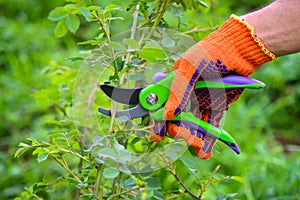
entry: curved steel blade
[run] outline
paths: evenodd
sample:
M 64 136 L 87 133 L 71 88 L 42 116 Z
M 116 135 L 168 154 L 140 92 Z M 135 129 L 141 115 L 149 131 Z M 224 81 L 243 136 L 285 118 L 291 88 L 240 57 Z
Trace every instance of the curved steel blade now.
M 144 88 L 132 88 L 134 89 L 126 88 L 121 88 L 115 87 L 108 85 L 100 85 L 101 90 L 109 97 L 115 101 L 120 103 L 125 104 L 134 105 L 139 104 L 139 95 L 140 91 Z
M 134 107 L 129 109 L 116 111 L 116 115 L 117 119 L 119 117 L 125 116 L 131 119 L 136 118 L 137 118 L 148 115 L 149 113 L 148 111 L 143 108 L 139 103 L 138 105 Z M 103 114 L 110 116 L 111 116 L 111 110 L 108 110 L 104 108 L 100 107 L 98 107 L 98 111 Z

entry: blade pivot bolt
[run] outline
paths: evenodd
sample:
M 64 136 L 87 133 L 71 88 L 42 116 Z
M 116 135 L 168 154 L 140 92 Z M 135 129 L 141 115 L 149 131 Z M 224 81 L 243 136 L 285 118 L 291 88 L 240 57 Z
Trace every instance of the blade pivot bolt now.
M 157 95 L 156 95 L 152 93 L 151 93 L 146 96 L 146 100 L 147 104 L 152 105 L 152 106 L 156 104 L 158 99 Z

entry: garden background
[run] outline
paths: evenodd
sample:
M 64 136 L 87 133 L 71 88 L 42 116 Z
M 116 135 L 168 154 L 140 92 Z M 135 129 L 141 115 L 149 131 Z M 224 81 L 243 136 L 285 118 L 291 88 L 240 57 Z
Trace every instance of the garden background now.
M 285 56 L 265 65 L 251 76 L 264 82 L 268 85 L 262 90 L 247 90 L 238 101 L 232 105 L 226 116 L 224 127 L 227 131 L 233 134 L 241 149 L 241 155 L 236 155 L 222 145 L 217 145 L 212 158 L 208 161 L 202 161 L 188 153 L 166 168 L 145 174 L 133 174 L 95 162 L 92 155 L 83 151 L 84 147 L 79 145 L 80 136 L 72 120 L 72 91 L 78 69 L 82 66 L 82 61 L 96 46 L 101 39 L 107 37 L 91 13 L 88 6 L 95 5 L 109 14 L 111 19 L 107 19 L 111 37 L 122 31 L 129 31 L 132 24 L 132 16 L 135 11 L 136 5 L 140 3 L 139 22 L 146 22 L 145 13 L 149 11 L 148 18 L 162 1 L 155 0 L 127 1 L 96 1 L 62 0 L 48 1 L 32 0 L 28 1 L 18 0 L 8 1 L 0 0 L 0 113 L 1 117 L 0 126 L 0 193 L 1 199 L 84 199 L 97 198 L 160 199 L 193 199 L 193 194 L 204 199 L 300 199 L 300 105 L 300 54 Z M 235 1 L 215 0 L 207 1 L 175 0 L 166 10 L 164 17 L 157 25 L 184 32 L 198 41 L 220 25 L 233 13 L 241 15 L 265 5 L 269 1 Z M 63 7 L 76 10 L 68 20 L 52 10 Z M 71 143 L 72 149 L 64 146 L 66 141 Z M 49 149 L 62 148 L 56 152 L 49 153 Z M 61 135 L 71 140 L 59 141 Z M 150 19 L 148 25 L 154 25 Z M 104 171 L 101 178 L 97 177 Z

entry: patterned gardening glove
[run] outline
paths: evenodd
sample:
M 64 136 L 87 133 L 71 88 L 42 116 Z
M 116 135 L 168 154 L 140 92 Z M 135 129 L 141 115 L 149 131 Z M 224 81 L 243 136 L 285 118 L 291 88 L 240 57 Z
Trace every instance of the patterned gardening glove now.
M 154 133 L 153 140 L 164 139 L 166 130 L 171 137 L 177 137 L 185 139 L 191 146 L 195 147 L 195 152 L 197 156 L 203 159 L 208 159 L 211 155 L 211 150 L 216 139 L 201 131 L 196 127 L 192 127 L 185 122 L 176 122 L 168 121 L 179 114 L 186 106 L 191 96 L 195 84 L 200 78 L 205 79 L 235 74 L 249 76 L 258 67 L 276 57 L 268 50 L 254 33 L 254 29 L 249 24 L 239 17 L 233 15 L 221 27 L 193 46 L 184 53 L 175 63 L 176 74 L 171 85 L 170 94 L 169 98 L 165 106 L 165 120 L 168 122 L 155 122 L 154 127 L 150 130 Z M 243 91 L 239 89 L 225 89 L 225 96 L 222 88 L 223 98 L 218 98 L 218 89 L 210 89 L 207 91 L 200 89 L 195 91 L 199 107 L 194 111 L 194 115 L 211 124 L 218 127 L 224 111 L 228 109 L 228 105 L 236 100 Z M 193 104 L 197 103 L 192 98 Z M 211 93 L 215 93 L 212 98 Z M 206 101 L 205 98 L 210 100 Z
M 223 116 L 224 111 L 228 110 L 228 105 L 232 103 L 237 100 L 243 91 L 243 89 L 196 89 L 195 92 L 194 98 L 191 98 L 191 110 L 196 117 L 216 127 L 220 128 L 220 122 Z M 217 138 L 211 135 L 207 134 L 204 130 L 197 126 L 188 122 L 184 121 L 166 121 L 167 131 L 171 137 L 181 138 L 186 140 L 190 146 L 194 147 L 194 152 L 199 158 L 203 159 L 207 159 L 211 156 L 213 147 L 217 139 Z M 230 146 L 235 152 L 239 153 L 239 148 Z
M 166 135 L 166 131 L 172 138 L 181 138 L 185 140 L 190 146 L 194 147 L 194 152 L 199 158 L 203 159 L 207 159 L 211 156 L 213 147 L 217 139 L 216 137 L 207 134 L 207 132 L 196 125 L 186 121 L 173 121 L 170 120 L 166 121 L 157 121 L 154 125 L 150 130 L 154 133 L 151 138 L 154 141 L 159 142 L 159 140 L 163 140 Z M 194 116 L 202 120 L 207 122 L 216 127 L 219 127 L 224 111 L 228 110 L 228 105 L 232 103 L 237 100 L 243 91 L 243 89 L 209 89 L 197 89 L 193 92 L 191 98 L 191 107 L 189 111 L 193 112 Z M 239 148 L 230 146 L 233 150 L 239 153 Z

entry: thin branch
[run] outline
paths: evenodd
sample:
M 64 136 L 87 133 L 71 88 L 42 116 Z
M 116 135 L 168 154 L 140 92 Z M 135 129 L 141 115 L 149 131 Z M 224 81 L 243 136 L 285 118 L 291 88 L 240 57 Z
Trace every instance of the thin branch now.
M 65 117 L 68 117 L 68 114 L 67 114 L 65 109 L 60 105 L 55 103 L 54 105 L 53 103 L 54 107 L 55 107 L 59 109 L 63 114 Z
M 110 35 L 105 22 L 103 22 L 101 18 L 97 15 L 93 13 L 91 14 L 96 18 L 105 34 L 108 40 L 109 42 L 110 40 Z
M 107 28 L 107 24 L 97 15 L 93 13 L 92 14 L 98 21 L 99 22 L 101 27 L 104 32 L 109 43 L 111 42 L 109 29 Z M 108 47 L 114 61 L 114 66 L 113 64 L 115 74 L 114 75 L 114 76 L 119 77 L 118 74 L 117 63 L 116 63 L 114 51 L 110 45 Z
M 78 164 L 77 167 L 77 173 L 80 174 L 82 173 L 82 169 L 83 161 L 84 160 L 80 159 Z M 80 199 L 81 189 L 80 188 L 76 188 L 76 193 L 75 200 L 79 200 Z
M 133 14 L 133 23 L 131 29 L 131 33 L 130 38 L 133 39 L 135 38 L 135 33 L 137 28 L 137 24 L 138 14 L 140 6 L 138 3 L 135 8 L 135 10 Z
M 133 39 L 135 38 L 135 33 L 137 25 L 137 19 L 140 6 L 141 5 L 137 4 L 135 10 L 133 14 L 133 23 L 132 25 L 130 38 Z M 117 103 L 115 101 L 112 106 L 111 113 L 111 119 L 109 129 L 109 133 L 112 133 L 114 121 L 115 119 L 115 115 L 117 107 Z M 130 52 L 131 48 L 129 45 L 127 49 L 128 50 L 125 56 L 125 60 L 123 66 L 124 69 L 128 63 L 130 59 Z M 124 74 L 120 77 L 119 81 L 118 86 L 121 86 L 123 84 L 125 76 L 125 74 Z
M 88 160 L 80 154 L 75 151 L 69 150 L 64 148 L 58 147 L 57 148 L 61 151 L 67 153 L 69 153 L 80 158 L 80 159 L 84 160 L 88 162 Z
M 202 28 L 196 27 L 190 30 L 183 32 L 184 34 L 199 33 L 210 31 L 216 30 L 219 26 L 212 26 L 214 27 Z
M 169 159 L 167 159 L 164 155 L 159 152 L 160 156 L 159 156 L 163 161 L 164 162 L 166 163 L 169 168 L 168 170 L 175 178 L 178 182 L 184 189 L 185 190 L 184 192 L 189 194 L 190 195 L 194 198 L 197 199 L 202 199 L 196 195 L 191 191 L 188 188 L 180 178 L 177 174 L 175 169 L 173 169 L 172 164 Z
M 166 12 L 168 3 L 168 0 L 165 0 L 164 4 L 159 16 L 158 16 L 151 29 L 149 33 L 145 39 L 145 41 L 149 40 L 153 34 L 155 30 L 158 26 L 163 17 L 165 12 Z
M 109 197 L 107 200 L 111 200 L 122 195 L 123 194 L 125 194 L 135 190 L 139 189 L 139 186 L 134 186 L 136 187 L 133 187 L 129 189 L 116 194 Z
M 94 99 L 95 93 L 97 89 L 98 85 L 96 81 L 94 84 L 94 86 L 91 92 L 90 93 L 88 98 L 86 102 L 85 115 L 86 120 L 89 116 L 89 110 L 90 106 Z
M 220 165 L 218 165 L 214 170 L 203 186 L 202 186 L 200 191 L 199 198 L 200 199 L 202 198 L 203 194 L 208 186 L 210 185 L 214 177 L 214 176 L 220 168 Z
M 100 167 L 97 172 L 97 176 L 95 185 L 96 189 L 95 187 L 95 192 L 94 199 L 98 199 L 97 197 L 99 196 L 101 200 L 102 198 L 102 192 L 100 186 L 101 188 L 101 181 L 104 168 L 104 165 L 102 164 L 101 163 Z
M 180 185 L 184 188 L 185 192 L 186 193 L 187 193 L 193 197 L 193 198 L 197 199 L 201 199 L 201 197 L 199 197 L 189 190 L 188 188 L 180 178 L 177 174 L 175 170 L 169 169 L 168 171 L 174 176 Z
M 85 119 L 88 119 L 89 116 L 89 112 L 90 106 L 94 99 L 94 96 L 96 91 L 97 85 L 98 87 L 97 83 L 95 83 L 93 88 L 86 102 L 85 113 Z M 81 174 L 82 170 L 82 168 L 83 160 L 84 160 L 88 162 L 89 161 L 85 158 L 80 154 L 79 154 L 75 151 L 69 151 L 69 153 L 80 157 L 80 159 L 78 163 L 77 168 L 78 174 Z M 84 132 L 83 136 L 78 139 L 78 143 L 79 143 L 81 149 L 84 149 L 85 145 L 85 138 L 89 137 L 88 136 L 88 126 L 86 126 L 85 125 Z M 77 200 L 80 199 L 80 188 L 76 188 L 76 195 L 75 199 Z M 66 141 L 68 142 L 68 146 L 73 150 L 72 146 L 69 143 L 66 137 Z

